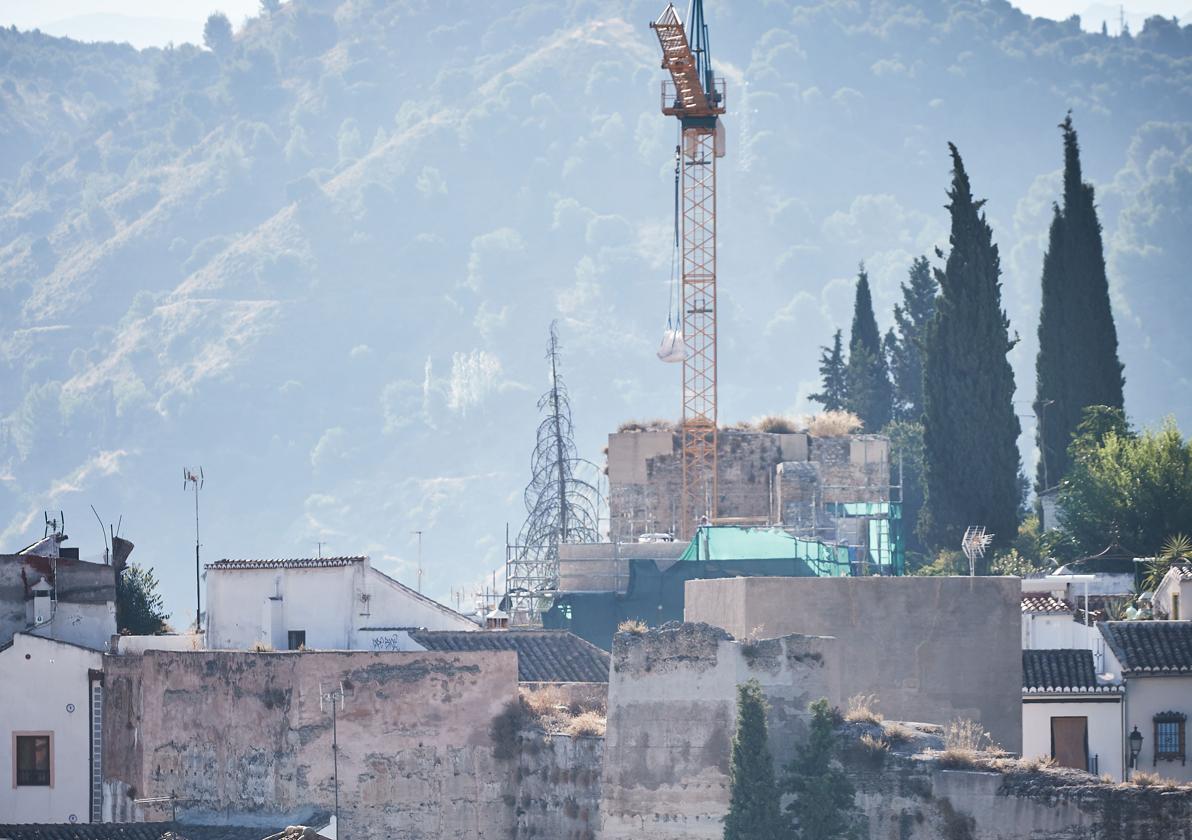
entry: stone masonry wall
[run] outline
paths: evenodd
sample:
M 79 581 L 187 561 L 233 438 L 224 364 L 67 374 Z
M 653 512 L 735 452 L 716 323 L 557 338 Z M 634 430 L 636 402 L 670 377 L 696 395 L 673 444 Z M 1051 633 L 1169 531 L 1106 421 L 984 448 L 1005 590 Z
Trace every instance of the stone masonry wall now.
M 760 524 L 777 522 L 806 531 L 809 536 L 836 537 L 834 521 L 825 510 L 824 502 L 879 502 L 889 500 L 888 440 L 875 434 L 816 438 L 803 433 L 781 434 L 725 429 L 718 435 L 718 516 L 722 518 L 752 518 Z M 678 534 L 679 499 L 682 486 L 682 468 L 679 435 L 659 432 L 626 432 L 609 435 L 608 464 L 611 541 L 633 541 L 642 533 L 662 531 Z
M 110 816 L 129 815 L 131 798 L 178 795 L 180 817 L 195 823 L 232 822 L 273 826 L 301 821 L 314 809 L 329 810 L 334 802 L 331 709 L 319 694 L 343 687 L 346 698 L 337 720 L 342 833 L 357 840 L 399 837 L 415 840 L 506 840 L 512 824 L 513 767 L 495 758 L 490 725 L 517 693 L 517 654 L 512 651 L 473 653 L 306 652 L 284 653 L 150 651 L 139 656 L 105 656 L 104 746 L 105 810 Z M 168 819 L 168 813 L 146 812 L 145 819 Z
M 932 756 L 894 757 L 874 761 L 872 754 L 858 762 L 845 757 L 845 766 L 857 789 L 856 801 L 864 837 L 874 840 L 1119 840 L 1192 840 L 1192 788 L 1170 790 L 1104 783 L 1087 774 L 1060 769 L 1038 771 L 1007 764 L 1006 770 L 948 769 Z
M 789 752 L 806 734 L 807 706 L 817 698 L 836 695 L 839 676 L 831 638 L 796 636 L 749 643 L 736 642 L 725 631 L 703 624 L 671 624 L 638 635 L 619 633 L 614 640 L 601 805 L 601 840 L 681 840 L 720 839 L 729 799 L 729 758 L 735 725 L 737 685 L 757 677 L 770 703 L 769 724 L 774 752 Z
M 512 806 L 515 811 L 513 839 L 537 838 L 541 840 L 595 840 L 599 829 L 604 738 L 599 736 L 572 736 L 557 734 L 523 733 L 517 760 L 516 789 Z

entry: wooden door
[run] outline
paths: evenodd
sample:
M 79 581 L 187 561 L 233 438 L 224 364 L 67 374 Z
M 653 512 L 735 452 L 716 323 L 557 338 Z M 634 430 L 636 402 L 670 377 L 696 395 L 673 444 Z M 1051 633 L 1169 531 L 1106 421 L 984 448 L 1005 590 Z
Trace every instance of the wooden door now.
M 1052 737 L 1052 756 L 1059 765 L 1084 771 L 1088 769 L 1087 726 L 1087 717 L 1073 717 L 1051 717 Z

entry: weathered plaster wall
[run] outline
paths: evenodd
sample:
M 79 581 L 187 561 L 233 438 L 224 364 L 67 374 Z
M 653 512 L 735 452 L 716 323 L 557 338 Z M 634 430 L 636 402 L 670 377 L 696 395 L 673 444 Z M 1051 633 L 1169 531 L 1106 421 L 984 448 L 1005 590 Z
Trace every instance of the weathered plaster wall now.
M 1155 759 L 1154 715 L 1172 711 L 1192 716 L 1192 676 L 1178 675 L 1143 676 L 1129 676 L 1126 680 L 1126 719 L 1124 733 L 1130 733 L 1136 725 L 1144 739 L 1137 766 L 1141 769 L 1158 774 L 1164 778 L 1187 782 L 1192 781 L 1192 765 L 1179 760 Z
M 838 695 L 838 672 L 833 639 L 797 636 L 744 644 L 709 625 L 673 624 L 638 635 L 618 633 L 613 646 L 601 811 L 603 840 L 646 838 L 653 840 L 689 840 L 721 838 L 729 797 L 729 764 L 731 741 L 735 728 L 737 686 L 751 678 L 759 679 L 768 698 L 771 741 L 776 754 L 789 753 L 795 740 L 805 737 L 807 707 L 815 698 Z
M 104 775 L 110 800 L 132 791 L 137 797 L 175 794 L 191 801 L 179 810 L 193 822 L 212 822 L 233 817 L 240 824 L 295 822 L 313 809 L 333 806 L 331 710 L 318 696 L 342 685 L 347 697 L 338 719 L 341 820 L 345 835 L 364 840 L 397 837 L 410 839 L 507 838 L 513 815 L 507 802 L 513 782 L 513 766 L 494 757 L 490 723 L 517 694 L 516 652 L 454 653 L 272 653 L 148 651 L 140 656 L 105 657 Z M 106 812 L 117 815 L 128 803 L 109 801 Z
M 685 619 L 722 626 L 739 639 L 753 633 L 769 637 L 798 633 L 837 637 L 843 664 L 840 694 L 831 699 L 840 706 L 855 694 L 877 694 L 879 711 L 889 718 L 944 724 L 958 717 L 978 721 L 1007 751 L 1018 752 L 1021 747 L 1021 703 L 1020 592 L 1018 579 L 1006 577 L 928 577 L 796 578 L 759 577 L 689 581 L 686 585 Z
M 1011 772 L 945 769 L 932 759 L 890 757 L 878 768 L 867 759 L 860 765 L 846 759 L 846 767 L 857 788 L 856 802 L 861 816 L 862 836 L 874 840 L 1086 840 L 1192 840 L 1192 789 L 1172 791 L 1100 783 L 1092 776 L 1071 771 Z

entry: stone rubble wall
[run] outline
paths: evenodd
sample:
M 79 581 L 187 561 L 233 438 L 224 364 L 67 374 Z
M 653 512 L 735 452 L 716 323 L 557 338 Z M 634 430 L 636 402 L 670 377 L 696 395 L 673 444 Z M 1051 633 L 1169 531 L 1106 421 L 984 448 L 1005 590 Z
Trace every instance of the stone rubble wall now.
M 599 736 L 572 736 L 556 734 L 524 733 L 517 760 L 516 787 L 511 805 L 516 812 L 512 840 L 535 838 L 541 840 L 596 840 L 599 831 L 604 747 L 604 738 Z
M 803 433 L 781 434 L 725 429 L 718 435 L 718 517 L 755 519 L 757 524 L 776 523 L 798 529 L 807 536 L 833 540 L 837 537 L 836 518 L 824 505 L 839 502 L 888 502 L 890 473 L 887 438 L 876 435 L 854 435 L 834 437 L 812 437 Z M 614 542 L 632 541 L 646 532 L 677 532 L 682 476 L 679 435 L 668 432 L 623 432 L 610 435 L 608 453 L 610 539 Z M 855 543 L 854 535 L 840 533 L 841 538 Z

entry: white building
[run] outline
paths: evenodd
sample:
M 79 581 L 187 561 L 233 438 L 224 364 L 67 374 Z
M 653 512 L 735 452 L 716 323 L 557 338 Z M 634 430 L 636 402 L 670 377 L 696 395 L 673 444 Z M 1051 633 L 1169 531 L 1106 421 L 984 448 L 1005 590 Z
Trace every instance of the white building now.
M 98 726 L 102 700 L 102 654 L 98 650 L 20 632 L 0 652 L 0 710 L 2 717 L 0 740 L 0 815 L 9 823 L 85 823 L 98 820 L 99 760 Z
M 207 565 L 207 642 L 210 649 L 250 649 L 256 646 L 277 650 L 317 649 L 344 650 L 373 649 L 373 638 L 397 628 L 422 628 L 432 630 L 479 630 L 478 625 L 469 618 L 409 588 L 372 567 L 367 556 L 264 560 L 221 560 Z
M 1141 620 L 1103 622 L 1098 626 L 1107 643 L 1106 669 L 1113 677 L 1125 682 L 1123 757 L 1129 763 L 1129 738 L 1136 728 L 1142 738 L 1141 750 L 1135 767 L 1178 781 L 1192 781 L 1192 765 L 1188 760 L 1187 718 L 1192 714 L 1192 621 Z
M 1180 564 L 1171 566 L 1156 588 L 1152 601 L 1155 616 L 1176 620 L 1192 618 L 1192 608 L 1189 604 L 1186 595 L 1192 594 L 1192 565 Z M 1189 594 L 1182 591 L 1186 585 L 1189 590 Z
M 1047 756 L 1054 759 L 1059 765 L 1087 771 L 1095 775 L 1108 774 L 1115 779 L 1123 779 L 1122 726 L 1122 706 L 1124 687 L 1120 682 L 1096 672 L 1092 650 L 1084 649 L 1035 649 L 1023 651 L 1023 757 Z

